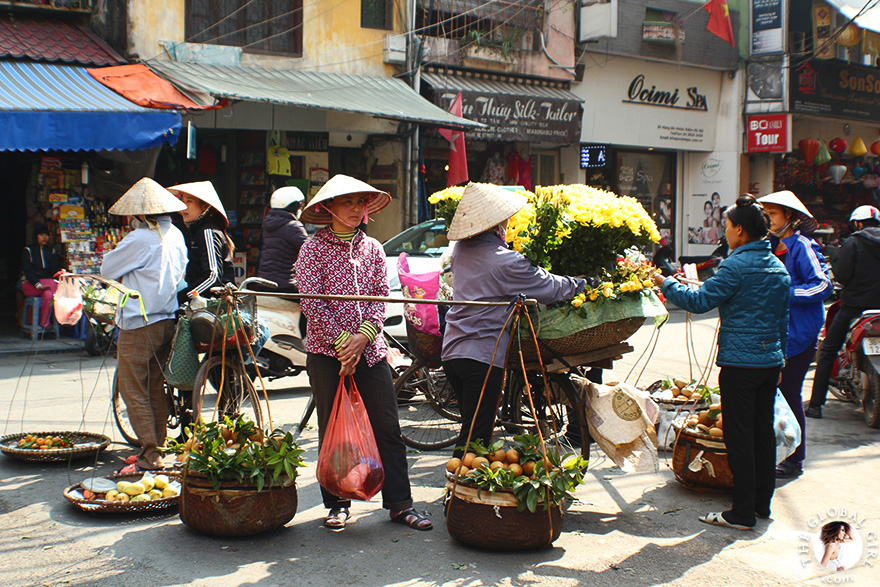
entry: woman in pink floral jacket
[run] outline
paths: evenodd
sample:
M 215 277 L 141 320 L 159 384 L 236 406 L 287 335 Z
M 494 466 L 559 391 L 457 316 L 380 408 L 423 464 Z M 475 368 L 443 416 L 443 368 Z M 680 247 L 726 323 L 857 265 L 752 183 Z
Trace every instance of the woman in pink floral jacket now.
M 431 521 L 413 508 L 406 458 L 406 448 L 401 437 L 391 370 L 386 360 L 387 350 L 382 333 L 386 306 L 381 302 L 346 301 L 303 299 L 300 304 L 308 321 L 306 345 L 308 354 L 307 367 L 318 414 L 320 442 L 328 423 L 340 377 L 352 374 L 368 413 L 385 473 L 385 482 L 382 490 L 383 507 L 390 510 L 392 520 L 419 530 L 432 529 Z M 356 226 L 389 204 L 390 195 L 351 177 L 337 174 L 327 182 L 305 208 L 300 219 L 305 223 L 330 225 L 321 229 L 302 246 L 296 265 L 296 277 L 302 294 L 387 296 L 389 292 L 384 251 L 378 241 L 367 236 Z M 321 487 L 323 503 L 329 510 L 324 526 L 341 530 L 350 516 L 350 501 L 339 498 Z

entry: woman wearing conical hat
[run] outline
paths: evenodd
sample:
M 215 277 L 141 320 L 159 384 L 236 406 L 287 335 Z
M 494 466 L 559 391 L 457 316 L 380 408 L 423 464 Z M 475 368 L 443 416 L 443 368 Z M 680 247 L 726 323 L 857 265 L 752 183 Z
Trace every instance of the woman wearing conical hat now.
M 127 191 L 109 210 L 110 214 L 134 217 L 134 229 L 120 241 L 116 248 L 104 255 L 100 274 L 139 292 L 140 300 L 131 300 L 117 311 L 116 322 L 119 328 L 118 342 L 117 384 L 128 411 L 130 421 L 141 446 L 136 462 L 122 471 L 127 472 L 162 468 L 162 455 L 157 448 L 164 444 L 166 436 L 167 407 L 162 370 L 168 355 L 175 326 L 175 314 L 178 309 L 177 292 L 183 281 L 187 260 L 187 252 L 182 233 L 172 224 L 170 213 L 182 210 L 184 206 L 177 198 L 151 179 L 145 177 Z
M 471 183 L 466 187 L 449 228 L 448 237 L 450 241 L 457 241 L 452 256 L 455 301 L 509 302 L 521 293 L 544 304 L 572 298 L 586 287 L 586 280 L 579 278 L 557 276 L 531 264 L 525 257 L 506 246 L 505 235 L 509 219 L 527 204 L 525 197 L 494 185 Z M 457 447 L 466 443 L 471 422 L 475 421 L 472 439 L 486 443 L 491 437 L 495 411 L 502 388 L 503 369 L 509 333 L 503 333 L 493 360 L 493 350 L 510 311 L 504 306 L 453 306 L 446 315 L 442 354 L 444 371 L 457 396 L 462 416 L 462 427 Z M 479 412 L 475 409 L 488 372 L 489 378 Z
M 825 319 L 824 301 L 834 290 L 826 271 L 827 266 L 819 244 L 808 236 L 819 227 L 817 221 L 792 191 L 780 191 L 758 198 L 770 218 L 770 244 L 775 254 L 784 264 L 791 278 L 788 336 L 786 358 L 779 387 L 801 426 L 801 442 L 793 454 L 777 466 L 776 475 L 782 478 L 795 477 L 802 473 L 805 458 L 806 424 L 802 395 L 803 383 L 807 372 L 816 354 L 818 336 Z
M 385 303 L 347 300 L 301 299 L 301 309 L 308 319 L 306 342 L 308 372 L 319 420 L 319 442 L 323 444 L 340 377 L 350 375 L 354 378 L 370 420 L 384 472 L 382 492 L 383 507 L 389 510 L 391 520 L 417 530 L 431 530 L 432 522 L 414 508 L 406 459 L 407 450 L 401 438 L 396 399 L 390 366 L 386 359 L 388 351 L 382 333 L 385 316 Z M 308 203 L 301 215 L 302 222 L 328 226 L 317 231 L 301 248 L 296 264 L 296 277 L 301 293 L 361 296 L 389 296 L 384 249 L 379 242 L 367 236 L 357 227 L 390 203 L 390 195 L 354 178 L 339 174 L 330 179 Z M 350 518 L 350 500 L 342 498 L 322 486 L 321 490 L 324 506 L 329 509 L 324 525 L 340 531 Z
M 180 213 L 187 229 L 188 253 L 189 260 L 186 273 L 187 289 L 178 296 L 182 304 L 197 294 L 203 297 L 211 297 L 210 288 L 234 282 L 234 272 L 232 264 L 233 245 L 226 232 L 229 222 L 223 205 L 211 182 L 203 181 L 172 186 L 167 190 L 178 197 L 186 207 Z

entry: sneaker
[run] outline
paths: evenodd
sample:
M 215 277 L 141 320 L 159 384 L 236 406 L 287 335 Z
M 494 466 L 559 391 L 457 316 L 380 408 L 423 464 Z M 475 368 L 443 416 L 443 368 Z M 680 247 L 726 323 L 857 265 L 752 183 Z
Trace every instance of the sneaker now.
M 808 406 L 805 410 L 805 416 L 810 418 L 819 419 L 823 418 L 822 412 L 822 408 L 818 406 Z
M 800 476 L 803 472 L 802 467 L 798 466 L 782 464 L 776 467 L 776 478 L 794 478 Z

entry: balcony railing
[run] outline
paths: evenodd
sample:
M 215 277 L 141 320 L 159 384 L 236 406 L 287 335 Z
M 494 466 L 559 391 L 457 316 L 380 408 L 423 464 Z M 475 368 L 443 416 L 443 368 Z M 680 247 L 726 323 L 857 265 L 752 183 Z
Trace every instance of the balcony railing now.
M 92 8 L 93 0 L 0 0 L 0 8 L 9 9 L 18 9 L 31 11 L 64 12 L 90 13 Z
M 419 7 L 419 26 L 425 28 L 423 34 L 437 37 L 458 38 L 470 30 L 488 32 L 499 27 L 527 29 L 542 25 L 543 19 L 545 0 L 417 0 Z

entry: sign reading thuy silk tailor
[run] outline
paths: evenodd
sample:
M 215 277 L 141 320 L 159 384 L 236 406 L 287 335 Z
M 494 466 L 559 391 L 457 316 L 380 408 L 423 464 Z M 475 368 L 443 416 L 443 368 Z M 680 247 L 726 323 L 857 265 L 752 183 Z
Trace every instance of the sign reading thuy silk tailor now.
M 488 125 L 488 129 L 482 130 L 466 131 L 466 138 L 475 140 L 536 142 L 556 144 L 568 144 L 578 140 L 580 133 L 579 102 L 559 98 L 525 96 L 462 90 L 462 117 Z M 459 91 L 437 88 L 435 92 L 435 102 L 441 107 L 448 110 Z

